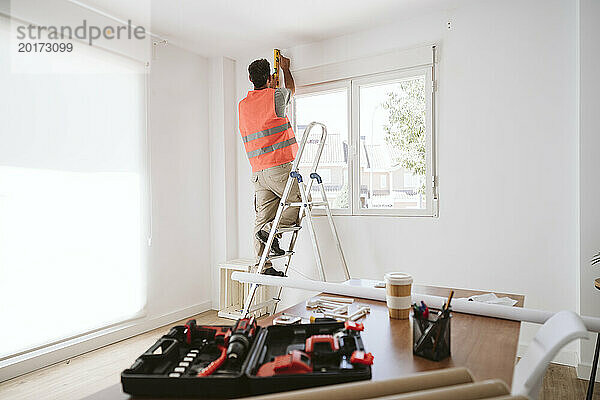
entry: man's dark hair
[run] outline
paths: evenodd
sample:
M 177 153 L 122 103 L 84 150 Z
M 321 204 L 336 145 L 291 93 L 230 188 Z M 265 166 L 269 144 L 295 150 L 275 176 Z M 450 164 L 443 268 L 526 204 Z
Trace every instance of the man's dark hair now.
M 270 66 L 269 62 L 265 59 L 254 60 L 249 66 L 248 69 L 250 79 L 254 85 L 255 88 L 259 88 L 267 84 L 267 81 L 270 75 Z

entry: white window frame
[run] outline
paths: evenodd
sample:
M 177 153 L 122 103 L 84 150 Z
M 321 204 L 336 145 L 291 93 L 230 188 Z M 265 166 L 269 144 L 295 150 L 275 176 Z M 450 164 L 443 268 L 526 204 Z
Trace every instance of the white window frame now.
M 349 215 L 358 216 L 363 215 L 378 216 L 437 216 L 437 198 L 434 202 L 434 163 L 435 158 L 434 135 L 434 123 L 435 119 L 434 100 L 436 93 L 433 88 L 432 66 L 374 74 L 356 78 L 304 86 L 296 88 L 296 94 L 303 96 L 314 94 L 319 94 L 347 89 L 347 98 L 349 135 L 348 174 L 347 178 L 350 185 L 349 207 L 345 209 L 332 208 L 332 215 Z M 425 75 L 425 82 L 426 98 L 426 113 L 427 117 L 426 126 L 426 200 L 424 209 L 360 209 L 360 159 L 359 155 L 360 135 L 360 87 L 372 84 L 380 84 L 404 80 L 419 75 Z M 295 103 L 292 102 L 292 113 L 295 126 Z M 320 210 L 315 210 L 315 215 L 320 215 Z
M 433 115 L 432 100 L 435 93 L 433 93 L 432 72 L 431 66 L 397 71 L 375 74 L 351 80 L 352 92 L 352 112 L 351 136 L 353 141 L 351 154 L 357 167 L 353 168 L 352 195 L 353 215 L 375 215 L 398 216 L 434 216 L 433 203 L 433 140 L 432 127 Z M 360 204 L 360 153 L 359 149 L 360 143 L 360 87 L 372 84 L 382 84 L 402 81 L 420 75 L 425 75 L 425 93 L 431 95 L 426 95 L 426 177 L 425 193 L 426 199 L 424 209 L 361 209 Z
M 314 94 L 322 94 L 330 92 L 337 92 L 345 88 L 347 95 L 347 124 L 349 129 L 348 136 L 348 154 L 347 182 L 351 183 L 352 181 L 353 159 L 351 155 L 352 142 L 351 115 L 352 100 L 351 95 L 351 80 L 341 80 L 338 81 L 309 85 L 296 88 L 296 95 L 304 96 Z M 331 208 L 332 214 L 335 215 L 352 215 L 353 203 L 353 196 L 349 196 L 349 207 L 345 209 L 337 208 Z M 295 101 L 291 101 L 293 125 L 296 126 L 296 116 Z M 314 215 L 326 215 L 323 209 L 315 209 L 313 212 Z M 349 185 L 349 189 L 351 189 L 351 185 Z
M 381 175 L 380 177 L 380 181 L 379 186 L 383 189 L 388 189 L 388 175 Z M 392 189 L 391 187 L 390 190 Z
M 438 86 L 437 65 L 437 45 L 434 45 L 394 51 L 357 59 L 311 67 L 293 71 L 296 82 L 296 94 L 303 95 L 320 93 L 345 87 L 348 91 L 349 144 L 348 155 L 349 209 L 331 209 L 333 215 L 369 216 L 406 217 L 437 217 L 439 205 L 436 138 L 437 134 L 437 90 Z M 359 146 L 360 142 L 359 87 L 363 85 L 382 83 L 414 77 L 419 75 L 425 75 L 426 85 L 427 118 L 426 125 L 426 203 L 424 209 L 360 209 L 360 159 Z M 295 110 L 292 102 L 292 118 L 295 125 Z M 314 215 L 320 215 L 320 210 L 315 210 Z

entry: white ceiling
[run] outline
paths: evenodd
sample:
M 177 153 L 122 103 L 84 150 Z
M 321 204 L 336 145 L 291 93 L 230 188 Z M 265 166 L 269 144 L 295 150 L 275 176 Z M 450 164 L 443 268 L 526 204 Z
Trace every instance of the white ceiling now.
M 255 0 L 80 0 L 80 2 L 97 8 L 122 19 L 139 20 L 151 8 L 152 21 L 150 30 L 177 44 L 201 54 L 234 56 L 248 49 L 263 47 L 289 48 L 293 46 L 322 40 L 391 23 L 419 15 L 454 7 L 458 0 Z

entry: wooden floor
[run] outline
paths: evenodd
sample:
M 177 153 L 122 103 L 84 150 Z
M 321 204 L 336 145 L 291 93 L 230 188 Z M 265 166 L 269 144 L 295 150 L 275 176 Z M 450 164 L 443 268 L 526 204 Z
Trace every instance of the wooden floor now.
M 166 331 L 165 326 L 155 330 L 85 354 L 72 359 L 13 379 L 0 384 L 0 399 L 58 399 L 62 400 L 79 399 L 99 391 L 120 381 L 120 372 L 131 365 L 138 355 L 145 351 Z M 584 399 L 587 388 L 587 382 L 576 378 L 575 368 L 552 364 L 545 377 L 543 391 L 540 400 L 569 399 Z M 217 316 L 215 311 L 209 311 L 195 316 L 199 324 L 231 324 L 231 320 L 222 319 Z M 600 384 L 596 384 L 594 399 L 600 400 Z
M 588 382 L 577 378 L 575 368 L 556 364 L 550 364 L 544 379 L 544 385 L 539 400 L 572 399 L 584 400 L 586 397 Z M 600 382 L 597 382 L 594 387 L 594 400 L 600 400 Z

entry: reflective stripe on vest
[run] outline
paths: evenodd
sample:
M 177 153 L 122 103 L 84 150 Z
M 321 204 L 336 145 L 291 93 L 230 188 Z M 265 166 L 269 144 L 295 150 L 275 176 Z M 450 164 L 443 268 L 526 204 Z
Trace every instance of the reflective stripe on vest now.
M 243 142 L 246 143 L 252 140 L 268 136 L 275 134 L 280 133 L 290 128 L 291 128 L 291 124 L 288 122 L 284 123 L 286 124 L 272 128 L 267 129 L 242 137 Z
M 248 92 L 248 96 L 239 103 L 239 127 L 245 149 L 254 172 L 293 161 L 296 155 L 298 148 L 292 127 L 287 117 L 277 117 L 275 110 L 274 89 L 267 88 Z
M 261 148 L 248 152 L 247 151 L 248 158 L 253 158 L 258 156 L 264 154 L 286 147 L 290 146 L 296 143 L 296 139 L 295 137 L 282 142 L 281 142 Z

